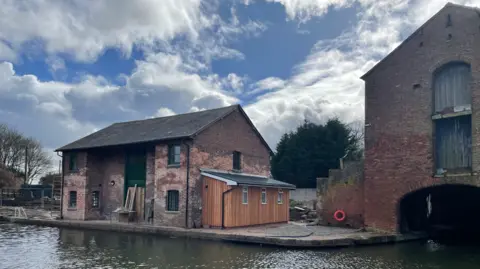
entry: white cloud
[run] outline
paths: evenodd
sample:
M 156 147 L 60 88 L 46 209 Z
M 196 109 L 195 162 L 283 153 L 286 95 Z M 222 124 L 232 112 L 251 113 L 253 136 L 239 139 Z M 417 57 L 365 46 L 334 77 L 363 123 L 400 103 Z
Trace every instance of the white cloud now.
M 0 36 L 0 60 L 2 60 L 15 61 L 17 57 L 16 58 L 16 53 L 6 44 L 1 41 L 1 34 Z
M 162 40 L 170 40 L 179 35 L 184 34 L 189 38 L 193 39 L 197 38 L 202 28 L 208 26 L 209 20 L 201 11 L 201 0 L 104 0 L 42 1 L 30 0 L 22 1 L 8 0 L 3 2 L 0 11 L 0 39 L 8 40 L 17 51 L 28 42 L 37 38 L 43 42 L 45 51 L 49 53 L 69 53 L 75 58 L 82 61 L 90 61 L 96 58 L 106 47 L 116 47 L 121 49 L 126 55 L 130 54 L 134 45 L 149 45 Z
M 274 78 L 267 78 L 254 84 L 253 93 L 260 92 L 264 89 L 271 88 L 279 88 L 275 91 L 267 93 L 259 97 L 245 108 L 256 124 L 271 146 L 275 146 L 282 133 L 293 129 L 306 119 L 316 122 L 324 122 L 331 117 L 337 117 L 346 122 L 356 122 L 363 121 L 364 115 L 364 84 L 360 77 L 370 69 L 377 62 L 396 47 L 411 33 L 444 6 L 448 1 L 444 0 L 428 1 L 392 0 L 359 0 L 362 10 L 358 15 L 358 23 L 350 30 L 331 40 L 321 40 L 315 45 L 306 60 L 293 67 L 294 75 L 287 80 L 278 80 Z M 313 16 L 321 16 L 326 12 L 328 7 L 347 7 L 354 1 L 320 1 L 270 0 L 284 4 L 288 17 L 304 22 Z M 480 0 L 469 1 L 453 1 L 459 4 L 480 6 Z
M 162 117 L 175 115 L 175 112 L 168 108 L 160 108 L 155 114 L 154 116 L 157 117 Z
M 328 10 L 329 7 L 334 7 L 338 8 L 347 7 L 354 3 L 354 0 L 265 0 L 268 2 L 274 2 L 282 4 L 284 7 L 289 19 L 296 19 L 302 22 L 308 21 L 311 17 L 324 15 Z
M 0 40 L 8 40 L 11 47 L 0 42 L 0 56 L 14 61 L 16 54 L 33 40 L 39 39 L 43 42 L 42 49 L 52 56 L 48 62 L 53 71 L 63 70 L 64 64 L 58 54 L 67 53 L 81 61 L 91 61 L 107 48 L 116 47 L 128 55 L 134 45 L 140 46 L 145 55 L 145 59 L 137 60 L 131 73 L 119 75 L 126 86 L 116 86 L 101 76 L 85 75 L 72 84 L 53 81 L 41 81 L 34 75 L 16 75 L 12 63 L 0 61 L 0 115 L 9 123 L 28 134 L 35 135 L 48 147 L 55 148 L 112 122 L 144 118 L 149 115 L 162 116 L 229 105 L 240 102 L 242 97 L 261 94 L 245 106 L 248 114 L 273 148 L 283 132 L 291 130 L 305 119 L 323 123 L 329 117 L 337 116 L 350 123 L 363 120 L 363 82 L 358 78 L 396 46 L 413 30 L 444 5 L 447 1 L 371 0 L 359 0 L 358 24 L 334 39 L 318 41 L 305 59 L 292 68 L 292 76 L 288 78 L 268 77 L 252 84 L 247 76 L 233 73 L 223 76 L 211 72 L 211 60 L 218 58 L 244 59 L 243 53 L 229 47 L 230 43 L 239 38 L 255 37 L 267 29 L 263 23 L 250 20 L 242 21 L 234 7 L 230 11 L 230 21 L 225 21 L 199 1 L 161 1 L 161 5 L 152 0 L 143 0 L 142 5 L 125 0 L 119 1 L 35 1 L 31 0 L 19 1 L 8 0 L 0 10 Z M 339 8 L 350 6 L 354 0 L 323 1 L 267 0 L 282 3 L 289 18 L 304 22 L 313 16 L 322 16 L 330 7 Z M 478 4 L 478 1 L 456 1 L 461 4 Z M 186 37 L 184 42 L 170 42 L 177 37 Z M 259 1 L 246 1 L 252 5 Z
M 261 93 L 268 90 L 272 90 L 284 87 L 286 82 L 282 79 L 277 77 L 269 77 L 258 81 L 252 85 L 253 90 L 249 91 L 247 95 L 252 95 Z
M 154 107 L 168 107 L 176 111 L 188 111 L 193 105 L 201 109 L 224 106 L 236 103 L 238 99 L 222 89 L 222 79 L 217 76 L 203 76 L 197 73 L 191 71 L 189 66 L 185 64 L 180 56 L 173 54 L 157 53 L 148 55 L 144 61 L 137 61 L 137 66 L 131 75 L 127 80 L 127 88 L 138 95 L 135 102 L 142 103 L 143 108 Z

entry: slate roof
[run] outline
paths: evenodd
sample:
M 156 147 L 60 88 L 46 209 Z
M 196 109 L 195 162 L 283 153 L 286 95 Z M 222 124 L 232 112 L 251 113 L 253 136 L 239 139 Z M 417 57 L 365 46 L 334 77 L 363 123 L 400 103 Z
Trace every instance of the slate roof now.
M 197 134 L 215 122 L 221 119 L 238 108 L 247 118 L 250 123 L 250 121 L 239 105 L 235 105 L 226 107 L 165 117 L 116 123 L 55 150 L 56 151 L 63 151 L 121 145 L 149 142 L 173 139 L 191 137 Z
M 223 179 L 230 182 L 237 183 L 232 185 L 242 185 L 264 187 L 270 187 L 292 189 L 296 189 L 295 185 L 273 179 L 268 177 L 248 174 L 245 173 L 224 171 L 212 169 L 201 169 L 201 174 L 205 176 L 211 176 Z

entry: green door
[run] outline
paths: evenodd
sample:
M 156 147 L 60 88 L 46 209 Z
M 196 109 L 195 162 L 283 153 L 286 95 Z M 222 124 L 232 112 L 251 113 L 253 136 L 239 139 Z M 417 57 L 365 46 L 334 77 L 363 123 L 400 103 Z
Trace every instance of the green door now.
M 126 194 L 129 187 L 133 187 L 137 184 L 137 187 L 141 187 L 145 188 L 146 184 L 146 155 L 145 151 L 131 151 L 126 153 L 125 176 L 125 184 L 124 201 L 126 198 Z

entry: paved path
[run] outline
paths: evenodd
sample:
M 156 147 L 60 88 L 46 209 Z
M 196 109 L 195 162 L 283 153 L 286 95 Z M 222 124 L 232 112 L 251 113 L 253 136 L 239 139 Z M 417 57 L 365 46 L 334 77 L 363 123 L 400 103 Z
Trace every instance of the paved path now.
M 263 234 L 264 236 L 287 237 L 298 237 L 319 236 L 332 235 L 351 234 L 357 232 L 357 230 L 351 229 L 334 227 L 326 226 L 307 226 L 304 224 L 292 223 L 287 224 L 271 225 L 254 227 L 248 228 L 244 228 L 248 233 L 257 234 Z

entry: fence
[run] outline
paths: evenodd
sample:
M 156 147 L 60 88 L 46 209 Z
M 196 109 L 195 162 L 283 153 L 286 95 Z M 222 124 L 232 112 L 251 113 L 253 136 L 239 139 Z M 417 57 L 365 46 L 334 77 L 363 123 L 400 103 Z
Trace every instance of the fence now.
M 19 189 L 0 189 L 0 207 L 2 215 L 7 217 L 14 216 L 17 208 L 23 208 L 29 217 L 51 218 L 55 215 L 58 215 L 60 211 L 60 206 L 61 200 L 58 194 L 54 196 L 55 192 L 52 186 L 37 186 L 35 187 L 23 187 Z

